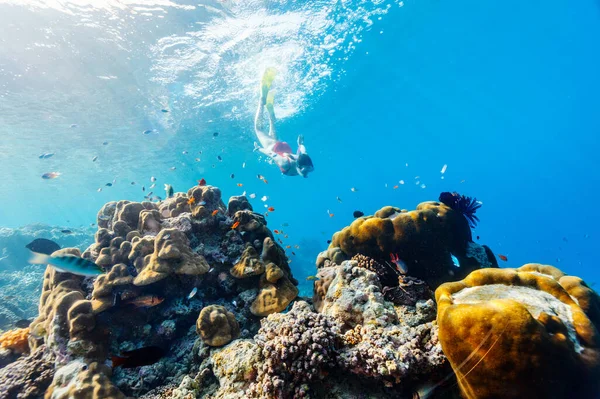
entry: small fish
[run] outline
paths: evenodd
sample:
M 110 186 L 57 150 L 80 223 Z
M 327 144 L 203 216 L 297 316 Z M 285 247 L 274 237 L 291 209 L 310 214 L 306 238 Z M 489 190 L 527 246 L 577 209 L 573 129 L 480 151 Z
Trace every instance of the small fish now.
M 285 236 L 284 234 L 284 238 L 288 238 L 288 237 L 287 233 Z
M 318 277 L 314 275 L 311 275 L 306 278 L 307 281 L 311 281 L 320 280 L 320 278 L 318 278 Z
M 400 186 L 397 185 L 393 186 L 393 189 L 398 189 L 399 187 Z
M 202 160 L 199 158 L 195 158 L 196 163 L 197 162 L 200 162 Z
M 61 248 L 58 244 L 51 240 L 43 238 L 37 238 L 25 246 L 25 247 L 33 252 L 39 253 L 47 255 L 50 255 Z
M 68 229 L 63 229 L 65 230 L 61 230 L 61 233 L 66 234 L 72 234 L 72 231 Z
M 109 182 L 110 183 L 106 183 L 105 186 L 110 187 L 113 185 L 113 184 Z
M 14 326 L 18 328 L 27 328 L 31 324 L 32 320 L 24 319 L 22 319 L 15 322 Z
M 124 306 L 130 305 L 134 306 L 138 308 L 145 308 L 152 307 L 156 306 L 160 304 L 164 301 L 164 298 L 153 295 L 145 295 L 147 296 L 142 296 L 125 301 L 120 304 Z
M 337 201 L 341 203 L 342 201 L 340 197 L 338 196 L 336 197 Z
M 50 264 L 57 270 L 61 272 L 67 272 L 84 276 L 96 276 L 103 273 L 103 270 L 96 264 L 86 259 L 70 255 L 51 256 L 47 254 L 33 252 L 31 258 L 29 259 L 29 263 L 34 264 Z
M 287 245 L 286 248 L 286 249 L 290 249 L 291 247 L 291 245 Z
M 172 171 L 176 170 L 176 167 L 174 166 L 169 169 Z
M 480 236 L 479 235 L 475 237 L 477 238 L 475 239 L 480 240 Z
M 188 205 L 193 205 L 196 201 L 195 197 L 190 197 L 187 202 Z
M 498 257 L 503 261 L 508 261 L 508 260 L 507 256 L 500 254 L 498 254 Z
M 132 368 L 151 365 L 159 361 L 166 353 L 164 349 L 156 346 L 149 346 L 130 351 L 122 352 L 120 356 L 111 356 L 112 366 L 114 368 L 120 367 L 125 368 Z
M 155 182 L 157 181 L 156 177 L 152 176 L 151 175 L 150 181 L 154 183 Z
M 331 244 L 332 240 L 327 240 L 327 242 L 326 240 L 327 244 Z
M 238 188 L 239 187 L 243 187 L 243 184 L 241 183 L 237 183 Z
M 71 123 L 70 128 L 75 128 L 79 125 L 75 124 L 72 124 Z
M 264 202 L 268 200 L 268 196 L 264 196 L 260 199 Z
M 134 185 L 137 183 L 134 181 L 133 181 L 129 184 Z
M 148 189 L 152 189 L 156 187 L 156 183 L 154 183 L 148 187 L 150 188 Z
M 238 305 L 238 303 L 234 300 L 232 300 L 232 305 L 235 307 L 239 306 Z
M 451 259 L 453 263 L 454 266 L 456 267 L 460 267 L 460 263 L 458 259 L 455 255 L 451 254 Z
M 189 152 L 185 150 L 183 151 L 182 152 L 183 155 L 187 155 L 188 153 Z
M 169 198 L 173 196 L 174 195 L 174 191 L 173 187 L 169 184 L 165 184 L 164 187 L 164 188 L 166 192 L 166 197 Z
M 222 161 L 222 157 L 219 155 L 218 154 L 217 159 L 220 161 Z
M 97 189 L 97 192 L 101 192 L 102 190 L 101 186 L 100 188 Z
M 295 252 L 292 251 L 292 253 L 291 251 L 292 255 L 296 256 Z
M 276 234 L 280 234 L 280 231 L 276 229 L 275 229 L 272 231 Z
M 271 207 L 268 208 L 268 211 L 271 212 L 275 211 L 275 208 L 271 206 Z
M 296 244 L 294 246 L 295 249 L 300 249 L 300 246 Z
M 145 186 L 142 186 L 142 191 L 145 192 Z
M 246 163 L 244 161 L 242 164 L 242 168 L 245 168 L 246 167 Z
M 169 113 L 169 110 L 167 109 L 161 109 L 161 112 L 165 113 Z
M 153 132 L 151 131 L 153 130 L 144 130 L 142 133 L 142 134 L 147 135 Z
M 331 213 L 328 209 L 327 212 L 330 218 L 334 217 L 334 213 Z
M 53 179 L 57 178 L 62 174 L 58 172 L 47 172 L 49 173 L 45 173 L 41 176 L 42 178 L 43 179 Z
M 353 212 L 353 216 L 354 218 L 358 218 L 364 216 L 364 213 L 362 211 L 356 210 Z
M 101 144 L 105 146 L 109 144 L 109 142 L 107 141 L 105 141 Z
M 55 154 L 53 153 L 45 153 L 40 155 L 39 154 L 39 159 L 46 159 L 50 158 Z
M 444 174 L 446 172 L 447 168 L 447 164 L 444 164 L 441 170 L 441 174 Z
M 218 209 L 214 210 L 211 214 L 212 216 L 216 216 L 218 214 L 219 210 Z
M 94 156 L 92 159 L 92 162 L 95 162 L 98 158 L 98 156 Z
M 240 224 L 240 223 L 241 222 L 238 221 L 234 222 L 231 228 L 233 230 L 237 228 Z
M 207 205 L 206 204 L 206 201 L 200 201 L 198 204 L 198 205 L 203 206 Z
M 426 185 L 425 184 L 421 184 L 420 186 L 422 189 L 426 188 Z
M 405 184 L 404 180 L 400 180 L 399 183 L 400 185 L 404 185 Z
M 198 290 L 197 286 L 196 288 L 195 286 L 192 291 L 189 294 L 187 298 L 189 300 L 193 298 L 196 294 Z
M 253 193 L 249 195 L 249 198 L 253 199 L 256 198 L 256 194 L 254 193 Z
M 213 135 L 214 138 L 218 137 L 219 133 L 220 132 L 214 132 Z
M 257 178 L 260 180 L 264 179 L 264 177 L 262 175 L 258 174 L 257 173 Z
M 154 194 L 152 191 L 148 193 L 147 196 L 147 197 L 151 197 L 152 195 L 153 194 Z
M 199 186 L 206 186 L 207 183 L 205 179 L 203 178 L 199 180 L 197 180 Z
M 359 190 L 357 188 L 353 187 L 350 189 L 352 192 L 356 192 Z
M 390 253 L 390 258 L 392 262 L 396 267 L 396 270 L 401 274 L 407 274 L 408 272 L 408 268 L 404 261 L 400 260 L 397 254 Z
M 266 184 L 268 184 L 268 180 L 263 178 L 262 181 Z
M 235 177 L 236 176 L 232 173 L 230 176 L 231 179 L 234 179 Z

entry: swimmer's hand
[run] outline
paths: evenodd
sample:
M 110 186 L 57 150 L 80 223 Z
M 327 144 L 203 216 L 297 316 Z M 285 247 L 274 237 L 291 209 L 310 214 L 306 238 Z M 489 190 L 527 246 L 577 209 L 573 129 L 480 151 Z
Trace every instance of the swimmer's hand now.
M 304 141 L 303 139 L 303 135 L 301 133 L 298 137 L 297 142 L 298 146 L 299 146 L 303 145 Z
M 261 147 L 255 142 L 254 143 L 254 147 L 253 152 L 259 151 Z

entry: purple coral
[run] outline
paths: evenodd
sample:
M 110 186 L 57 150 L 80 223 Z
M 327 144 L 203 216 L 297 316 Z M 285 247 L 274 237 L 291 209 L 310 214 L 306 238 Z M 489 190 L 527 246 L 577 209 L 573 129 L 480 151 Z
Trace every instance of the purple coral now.
M 273 314 L 262 320 L 262 326 L 255 338 L 265 360 L 258 369 L 256 381 L 249 390 L 252 397 L 267 398 L 301 398 L 308 397 L 309 391 L 308 383 L 322 377 L 325 368 L 334 366 L 336 362 L 336 348 L 339 330 L 333 320 L 327 316 L 313 312 L 307 303 L 301 301 L 295 303 L 292 309 L 286 314 Z

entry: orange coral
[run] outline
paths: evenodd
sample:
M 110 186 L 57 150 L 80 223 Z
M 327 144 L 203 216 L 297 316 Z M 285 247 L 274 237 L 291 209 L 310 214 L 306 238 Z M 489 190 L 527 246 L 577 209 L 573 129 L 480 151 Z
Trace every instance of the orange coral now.
M 600 335 L 586 311 L 598 307 L 597 296 L 578 278 L 569 276 L 550 266 L 529 264 L 519 269 L 482 269 L 473 272 L 462 281 L 443 284 L 436 291 L 438 310 L 439 338 L 444 352 L 456 373 L 463 396 L 469 399 L 543 397 L 550 398 L 598 397 L 600 389 L 597 376 L 600 372 Z
M 28 335 L 29 337 L 29 328 L 20 328 L 7 331 L 4 334 L 0 335 L 0 348 L 9 349 L 15 352 L 20 354 L 29 352 Z

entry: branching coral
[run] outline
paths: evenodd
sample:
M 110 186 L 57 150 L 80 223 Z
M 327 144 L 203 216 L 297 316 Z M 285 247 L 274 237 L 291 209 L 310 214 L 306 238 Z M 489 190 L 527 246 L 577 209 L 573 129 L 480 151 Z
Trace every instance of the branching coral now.
M 336 358 L 335 350 L 339 339 L 338 330 L 333 320 L 326 316 L 312 312 L 309 305 L 305 302 L 296 302 L 288 314 L 273 314 L 262 320 L 262 325 L 255 339 L 262 351 L 262 355 L 265 360 L 258 369 L 257 381 L 251 386 L 250 393 L 251 397 L 268 398 L 300 398 L 307 397 L 309 392 L 308 384 L 324 377 L 323 371 L 327 368 L 335 366 Z

